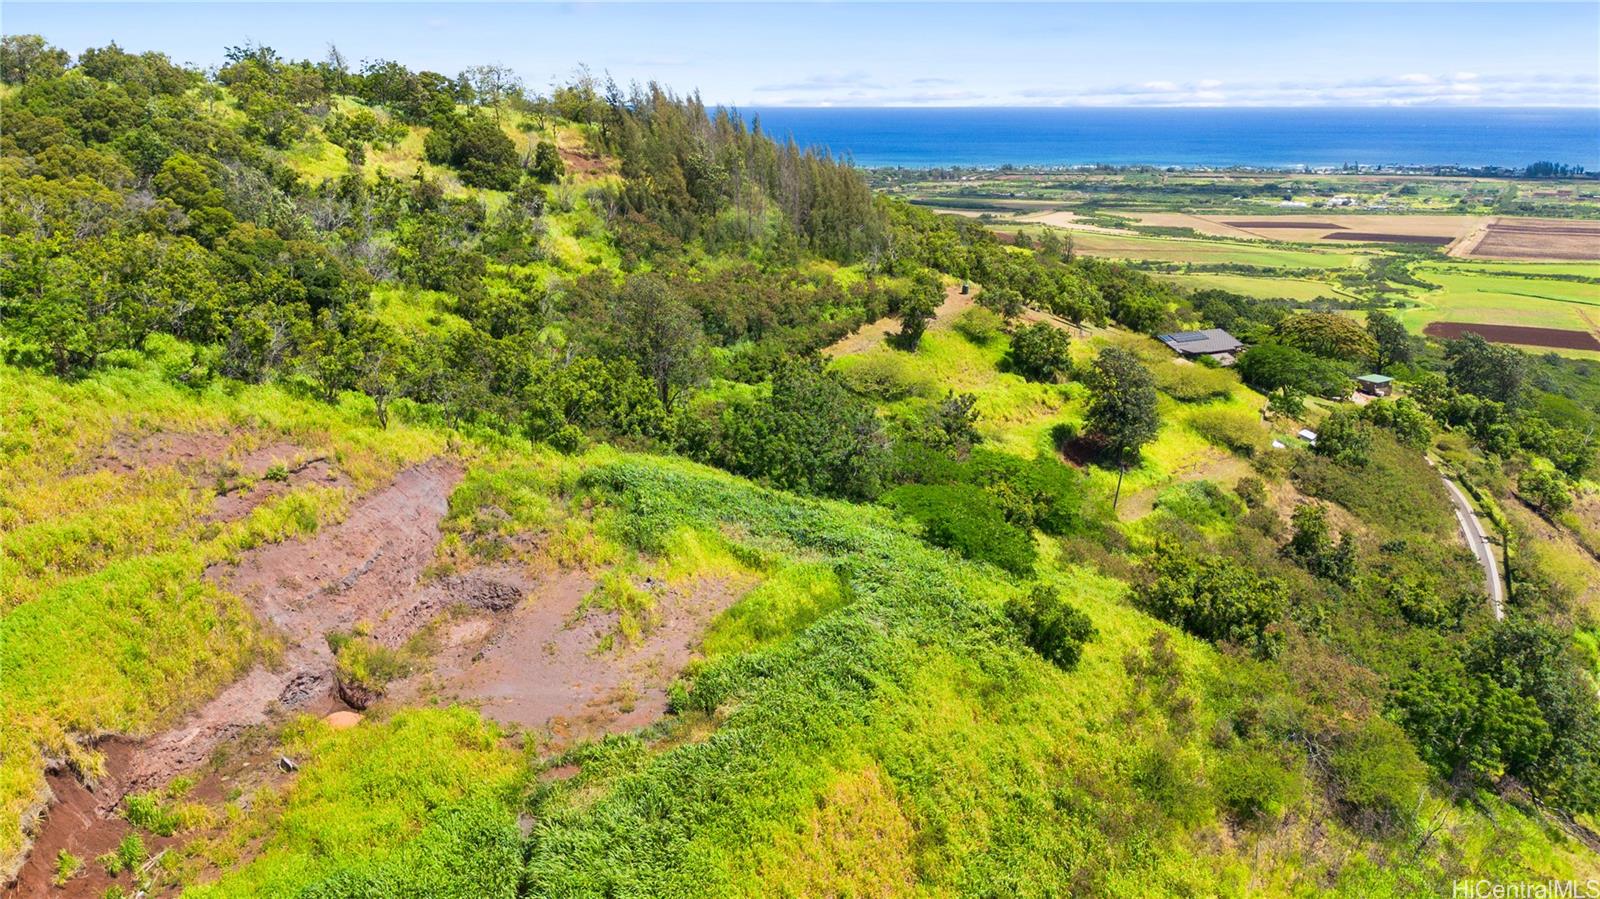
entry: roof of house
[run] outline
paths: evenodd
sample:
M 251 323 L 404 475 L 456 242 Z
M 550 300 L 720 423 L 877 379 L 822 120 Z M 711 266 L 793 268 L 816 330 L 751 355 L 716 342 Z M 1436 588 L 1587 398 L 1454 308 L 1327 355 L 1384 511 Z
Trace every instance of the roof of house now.
M 1243 347 L 1243 344 L 1223 329 L 1207 329 L 1199 331 L 1178 332 L 1158 335 L 1158 339 L 1177 352 L 1188 355 L 1201 355 L 1235 351 Z
M 1367 383 L 1376 384 L 1382 384 L 1391 382 L 1395 379 L 1391 377 L 1379 374 L 1366 374 L 1356 378 L 1356 380 Z

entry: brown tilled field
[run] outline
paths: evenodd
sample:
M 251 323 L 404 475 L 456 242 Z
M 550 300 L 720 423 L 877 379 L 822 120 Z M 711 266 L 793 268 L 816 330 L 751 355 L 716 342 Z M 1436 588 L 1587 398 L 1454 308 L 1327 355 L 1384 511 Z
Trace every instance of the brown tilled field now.
M 1424 329 L 1424 333 L 1432 337 L 1443 339 L 1455 339 L 1473 332 L 1492 342 L 1560 349 L 1600 351 L 1600 342 L 1591 332 L 1579 330 L 1520 326 L 1436 321 L 1428 324 Z
M 1465 255 L 1470 258 L 1570 260 L 1600 260 L 1600 223 L 1570 220 L 1500 219 L 1488 225 L 1487 232 Z
M 1445 235 L 1402 234 L 1373 232 L 1340 231 L 1324 235 L 1321 240 L 1351 241 L 1375 243 L 1394 243 L 1445 246 L 1453 242 L 1455 238 Z

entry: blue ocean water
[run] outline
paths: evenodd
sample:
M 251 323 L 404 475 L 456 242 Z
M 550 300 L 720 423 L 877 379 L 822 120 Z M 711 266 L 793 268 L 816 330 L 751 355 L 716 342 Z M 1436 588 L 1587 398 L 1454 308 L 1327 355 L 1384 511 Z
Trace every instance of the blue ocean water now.
M 1441 165 L 1521 167 L 1542 160 L 1600 169 L 1600 109 L 1326 108 L 1261 109 L 916 108 L 789 108 L 743 109 L 746 119 L 758 116 L 764 131 L 782 140 L 791 135 L 800 145 L 825 147 L 864 166 L 1110 165 L 1316 167 L 1355 163 L 1365 165 Z

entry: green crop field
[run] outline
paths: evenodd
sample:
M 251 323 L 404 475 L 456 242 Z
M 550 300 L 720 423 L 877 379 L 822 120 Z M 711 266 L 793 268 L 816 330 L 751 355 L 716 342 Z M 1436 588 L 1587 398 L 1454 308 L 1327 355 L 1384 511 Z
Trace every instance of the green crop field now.
M 1283 298 L 1304 302 L 1325 298 L 1344 299 L 1356 299 L 1346 289 L 1328 281 L 1283 277 L 1265 277 L 1217 273 L 1196 273 L 1192 274 L 1164 274 L 1163 277 L 1183 287 L 1196 290 L 1207 289 L 1219 289 L 1248 296 L 1263 298 Z

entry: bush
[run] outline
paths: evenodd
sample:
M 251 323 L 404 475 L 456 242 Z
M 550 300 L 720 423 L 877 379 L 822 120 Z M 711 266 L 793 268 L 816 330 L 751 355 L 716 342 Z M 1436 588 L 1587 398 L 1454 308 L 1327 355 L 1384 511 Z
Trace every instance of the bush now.
M 1289 770 L 1274 752 L 1262 747 L 1242 747 L 1229 752 L 1213 771 L 1217 801 L 1238 821 L 1248 824 L 1269 824 L 1280 818 L 1295 799 L 1299 780 L 1293 771 Z
M 1264 507 L 1268 500 L 1264 482 L 1259 477 L 1247 476 L 1240 479 L 1235 486 L 1235 493 L 1242 500 L 1246 507 L 1253 510 Z
M 1329 760 L 1330 771 L 1340 799 L 1369 819 L 1373 830 L 1388 830 L 1404 821 L 1414 808 L 1429 772 L 1400 727 L 1382 718 L 1370 718 L 1363 722 L 1358 730 L 1344 738 L 1334 749 Z
M 1244 410 L 1224 407 L 1220 408 L 1195 410 L 1188 418 L 1190 426 L 1207 440 L 1247 458 L 1252 457 L 1267 444 L 1266 435 L 1255 414 Z
M 1236 376 L 1226 369 L 1176 362 L 1169 362 L 1153 368 L 1158 389 L 1175 399 L 1184 402 L 1201 402 L 1228 397 L 1238 382 Z
M 1011 369 L 1028 380 L 1038 382 L 1053 382 L 1065 379 L 1071 373 L 1070 338 L 1066 332 L 1047 322 L 1035 322 L 1019 329 L 1013 334 L 1008 358 Z
M 989 563 L 1014 574 L 1025 575 L 1031 571 L 1036 557 L 1036 547 L 1028 534 L 1007 521 L 999 506 L 985 490 L 969 485 L 908 485 L 894 489 L 884 496 L 884 502 L 915 519 L 923 526 L 923 538 L 934 545 L 953 550 L 970 559 Z
M 873 352 L 838 362 L 834 368 L 843 384 L 854 393 L 886 402 L 893 402 L 915 396 L 926 397 L 933 395 L 935 388 L 934 380 L 920 371 L 915 364 L 901 354 L 884 352 Z
M 1083 645 L 1097 637 L 1097 632 L 1087 615 L 1063 601 L 1055 588 L 1045 585 L 1036 585 L 1026 594 L 1014 598 L 1007 603 L 1006 615 L 1018 630 L 1024 642 L 1046 660 L 1066 671 L 1073 670 L 1080 658 Z
M 976 344 L 983 345 L 989 343 L 1001 334 L 1004 322 L 998 313 L 982 306 L 975 306 L 963 312 L 954 322 L 954 328 L 967 339 Z
M 1154 507 L 1196 527 L 1203 528 L 1235 519 L 1243 509 L 1241 501 L 1225 492 L 1217 485 L 1207 480 L 1198 480 L 1178 484 L 1168 488 L 1159 495 Z
M 1372 449 L 1372 436 L 1369 428 L 1357 411 L 1342 409 L 1334 412 L 1325 419 L 1317 432 L 1317 436 L 1312 448 L 1315 453 L 1348 466 L 1364 467 L 1369 463 Z
M 1148 581 L 1139 592 L 1140 603 L 1153 614 L 1196 635 L 1214 641 L 1228 641 L 1252 648 L 1261 657 L 1275 654 L 1283 636 L 1274 628 L 1288 607 L 1288 590 L 1280 579 L 1257 575 L 1251 568 L 1228 557 L 1214 554 L 1193 555 L 1174 540 L 1162 539 L 1144 561 Z

